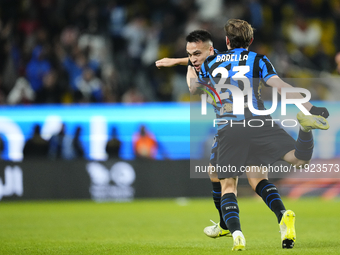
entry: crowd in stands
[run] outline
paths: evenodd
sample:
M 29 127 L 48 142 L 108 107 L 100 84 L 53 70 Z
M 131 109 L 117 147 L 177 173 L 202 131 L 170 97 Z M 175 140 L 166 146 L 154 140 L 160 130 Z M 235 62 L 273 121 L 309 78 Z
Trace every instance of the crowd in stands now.
M 23 155 L 25 160 L 30 159 L 73 160 L 86 158 L 84 151 L 83 139 L 81 139 L 82 133 L 81 125 L 76 127 L 73 135 L 66 131 L 66 125 L 63 123 L 59 132 L 53 135 L 48 139 L 44 139 L 41 134 L 41 127 L 38 123 L 33 126 L 32 133 L 25 143 L 23 150 Z M 141 125 L 139 129 L 133 135 L 132 144 L 134 156 L 139 159 L 147 159 L 152 160 L 156 158 L 159 144 L 154 134 L 143 125 Z M 109 159 L 117 159 L 121 158 L 121 146 L 122 142 L 119 140 L 116 127 L 112 127 L 112 132 L 106 144 L 105 150 Z M 0 135 L 0 154 L 4 149 L 4 141 Z
M 66 134 L 66 128 L 65 124 L 63 124 L 60 131 L 56 134 L 51 136 L 50 140 L 45 140 L 40 133 L 41 129 L 40 125 L 36 124 L 33 128 L 33 132 L 31 137 L 26 141 L 23 151 L 24 159 L 37 159 L 48 158 L 53 160 L 58 159 L 68 160 L 75 159 L 84 158 L 84 152 L 82 142 L 80 141 L 80 137 L 82 130 L 80 126 L 76 127 L 74 135 L 72 136 Z
M 206 29 L 213 34 L 215 48 L 222 50 L 226 48 L 223 26 L 229 18 L 238 18 L 248 20 L 256 30 L 254 43 L 250 50 L 267 55 L 283 78 L 314 78 L 338 73 L 335 58 L 336 53 L 340 51 L 340 0 L 215 0 L 31 0 L 0 0 L 0 105 L 63 103 L 82 103 L 123 102 L 127 103 L 157 101 L 186 101 L 190 98 L 185 81 L 186 67 L 169 68 L 158 70 L 154 64 L 155 60 L 165 57 L 186 57 L 185 44 L 185 35 L 196 29 Z M 334 86 L 320 82 L 316 84 L 307 84 L 312 91 L 313 99 L 332 99 Z

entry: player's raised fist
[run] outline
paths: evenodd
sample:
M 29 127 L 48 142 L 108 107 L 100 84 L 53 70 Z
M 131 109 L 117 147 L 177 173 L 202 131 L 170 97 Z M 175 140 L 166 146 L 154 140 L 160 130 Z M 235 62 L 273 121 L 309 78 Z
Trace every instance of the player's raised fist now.
M 164 59 L 157 60 L 155 63 L 157 68 L 159 69 L 163 67 L 171 67 L 177 65 L 176 61 L 174 59 L 170 58 L 162 58 Z

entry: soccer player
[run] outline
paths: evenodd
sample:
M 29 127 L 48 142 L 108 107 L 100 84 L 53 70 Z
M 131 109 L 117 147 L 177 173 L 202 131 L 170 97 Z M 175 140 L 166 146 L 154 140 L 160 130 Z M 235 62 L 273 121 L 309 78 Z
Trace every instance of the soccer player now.
M 195 30 L 186 37 L 187 45 L 186 49 L 189 57 L 183 58 L 164 58 L 155 62 L 158 68 L 165 67 L 171 67 L 177 65 L 188 65 L 187 74 L 187 83 L 190 89 L 190 80 L 197 77 L 203 63 L 208 56 L 213 55 L 219 53 L 213 46 L 212 37 L 210 33 L 204 30 Z M 219 213 L 220 221 L 219 223 L 214 223 L 214 226 L 209 226 L 204 229 L 204 233 L 208 236 L 214 238 L 225 236 L 231 237 L 231 234 L 224 222 L 222 215 L 220 203 L 221 195 L 221 186 L 217 174 L 213 172 L 209 172 L 209 177 L 212 183 L 213 188 L 212 193 L 213 199 L 215 206 Z M 214 137 L 209 165 L 211 167 L 216 165 L 217 151 L 218 144 L 217 139 L 217 133 Z
M 216 163 L 220 166 L 234 166 L 239 170 L 244 166 L 253 166 L 268 165 L 282 158 L 285 161 L 297 167 L 301 167 L 309 163 L 313 152 L 313 140 L 312 129 L 328 129 L 329 125 L 326 119 L 329 115 L 326 108 L 313 106 L 310 102 L 301 104 L 313 115 L 305 115 L 301 112 L 297 114 L 297 118 L 301 126 L 298 137 L 297 142 L 276 124 L 272 126 L 273 124 L 264 120 L 270 117 L 257 115 L 249 111 L 248 104 L 244 103 L 244 114 L 233 115 L 233 95 L 222 99 L 222 104 L 218 103 L 214 107 L 218 119 L 229 120 L 218 126 L 218 157 Z M 190 84 L 192 93 L 198 93 L 198 87 L 203 86 L 209 81 L 211 86 L 215 86 L 216 80 L 225 79 L 232 85 L 243 89 L 245 97 L 251 97 L 255 110 L 265 110 L 261 96 L 261 79 L 268 85 L 278 89 L 279 94 L 283 88 L 290 88 L 291 86 L 283 81 L 278 77 L 274 68 L 267 57 L 247 50 L 253 40 L 253 28 L 246 21 L 235 19 L 230 19 L 225 26 L 227 51 L 216 54 L 207 58 L 201 67 L 199 78 L 200 83 Z M 260 196 L 277 217 L 281 233 L 282 248 L 293 248 L 296 239 L 295 228 L 295 215 L 293 211 L 286 209 L 274 184 L 269 182 L 267 172 L 259 172 L 256 177 L 247 173 L 249 183 L 254 191 Z M 221 197 L 221 209 L 224 220 L 234 239 L 233 250 L 244 250 L 246 242 L 240 226 L 239 209 L 236 197 L 238 176 L 242 175 L 242 171 L 235 172 L 218 172 L 218 177 L 220 181 L 222 190 Z M 255 119 L 264 121 L 264 126 L 254 128 L 247 124 L 249 119 Z M 286 95 L 288 99 L 300 99 L 304 97 L 299 93 L 293 92 Z M 248 95 L 247 87 L 251 88 L 252 93 Z

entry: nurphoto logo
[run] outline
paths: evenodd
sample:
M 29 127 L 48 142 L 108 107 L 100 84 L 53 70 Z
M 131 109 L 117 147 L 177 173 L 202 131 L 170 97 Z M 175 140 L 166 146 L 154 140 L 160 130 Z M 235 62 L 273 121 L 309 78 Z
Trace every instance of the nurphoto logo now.
M 246 89 L 242 90 L 236 86 L 228 84 L 215 84 L 216 91 L 212 86 L 206 84 L 202 84 L 211 90 L 213 94 L 206 89 L 199 88 L 207 93 L 201 95 L 201 115 L 207 115 L 207 102 L 216 106 L 220 102 L 220 115 L 222 116 L 226 114 L 239 115 L 243 115 L 245 108 L 248 108 L 252 114 L 263 116 L 269 115 L 275 112 L 277 108 L 278 102 L 277 88 L 273 87 L 272 90 L 272 105 L 270 109 L 261 110 L 254 108 L 252 97 L 253 90 L 250 86 Z M 311 99 L 311 94 L 307 89 L 296 87 L 287 87 L 281 89 L 281 115 L 285 116 L 287 112 L 286 108 L 288 104 L 293 104 L 306 115 L 311 115 L 307 109 L 302 105 Z M 285 119 L 281 124 L 285 127 L 295 127 L 297 124 L 297 120 Z M 292 92 L 305 94 L 305 97 L 292 99 L 287 98 L 287 94 Z M 227 124 L 228 120 L 224 119 L 214 119 L 213 126 L 223 124 Z M 260 125 L 252 125 L 248 123 L 249 127 L 263 127 L 264 121 L 258 119 L 250 120 L 248 122 L 261 122 Z M 232 95 L 232 103 L 222 103 L 222 100 L 230 98 L 230 92 Z M 275 120 L 269 119 L 267 121 L 271 121 L 273 126 Z M 292 125 L 288 125 L 287 122 L 295 122 Z M 247 95 L 247 102 L 243 99 Z M 232 126 L 232 119 L 229 121 Z M 224 92 L 220 91 L 224 88 Z

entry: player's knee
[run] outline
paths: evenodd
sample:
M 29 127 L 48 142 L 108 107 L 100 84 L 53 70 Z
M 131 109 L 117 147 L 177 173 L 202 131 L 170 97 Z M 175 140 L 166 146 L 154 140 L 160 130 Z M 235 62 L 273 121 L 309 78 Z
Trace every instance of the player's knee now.
M 213 181 L 218 182 L 219 181 L 218 176 L 219 175 L 215 172 L 208 172 L 209 177 L 212 181 L 214 179 L 217 179 Z
M 224 179 L 220 179 L 221 186 L 222 190 L 222 195 L 226 194 L 227 193 L 235 193 L 233 194 L 237 195 L 237 178 L 226 178 Z
M 214 178 L 210 176 L 211 183 L 212 182 L 219 182 L 219 179 L 217 178 L 218 177 Z
M 254 190 L 254 184 L 255 186 L 254 182 L 255 183 L 253 179 L 249 179 L 248 177 L 248 182 L 252 189 Z
M 255 192 L 256 190 L 256 188 L 259 182 L 265 179 L 268 179 L 266 178 L 248 178 L 248 182 L 251 187 Z
M 212 182 L 219 182 L 218 175 L 216 171 L 215 172 L 215 167 L 210 164 L 209 165 L 209 169 L 208 173 L 209 177 L 210 178 Z
M 296 160 L 293 165 L 297 168 L 301 168 L 303 167 L 307 164 L 309 164 L 310 160 L 306 160 L 296 159 Z

